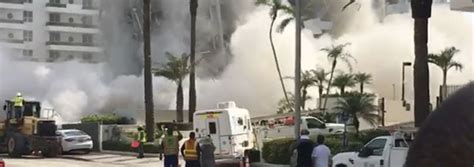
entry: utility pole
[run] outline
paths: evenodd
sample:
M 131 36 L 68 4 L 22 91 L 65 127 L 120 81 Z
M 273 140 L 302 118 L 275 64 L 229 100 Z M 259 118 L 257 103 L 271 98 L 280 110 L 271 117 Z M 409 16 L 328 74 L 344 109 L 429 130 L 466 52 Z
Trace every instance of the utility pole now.
M 299 139 L 300 137 L 301 112 L 301 107 L 300 109 L 301 101 L 301 94 L 300 90 L 301 84 L 301 0 L 294 0 L 296 1 L 295 10 L 296 26 L 295 43 L 295 92 L 294 104 L 295 103 L 294 107 L 295 113 L 295 139 Z
M 191 38 L 190 57 L 190 75 L 189 79 L 190 79 L 189 99 L 188 116 L 188 120 L 189 122 L 193 122 L 193 115 L 196 109 L 196 100 L 197 102 L 196 96 L 195 75 L 195 55 L 196 35 L 196 15 L 198 4 L 198 0 L 190 0 L 190 7 L 191 21 L 191 25 L 190 30 L 191 28 L 190 34 Z
M 145 100 L 146 124 L 147 142 L 154 142 L 154 120 L 153 97 L 152 75 L 151 70 L 151 58 L 150 35 L 150 0 L 144 0 L 143 9 L 143 15 L 144 23 L 143 29 L 144 49 L 144 90 Z

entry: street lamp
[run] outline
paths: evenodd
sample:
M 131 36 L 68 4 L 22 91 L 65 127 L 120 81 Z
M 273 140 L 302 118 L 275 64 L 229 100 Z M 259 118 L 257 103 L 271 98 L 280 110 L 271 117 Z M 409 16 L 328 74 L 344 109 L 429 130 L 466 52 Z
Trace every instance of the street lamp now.
M 402 96 L 401 98 L 403 99 L 401 99 L 403 103 L 404 108 L 406 106 L 405 93 L 405 68 L 406 66 L 410 66 L 413 64 L 410 62 L 403 62 L 402 65 Z

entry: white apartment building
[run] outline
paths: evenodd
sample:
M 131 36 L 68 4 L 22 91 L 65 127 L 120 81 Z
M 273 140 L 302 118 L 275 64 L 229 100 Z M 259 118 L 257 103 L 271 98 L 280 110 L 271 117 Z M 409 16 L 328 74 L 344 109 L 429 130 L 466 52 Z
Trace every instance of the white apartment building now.
M 451 10 L 467 12 L 474 12 L 474 0 L 451 0 L 450 3 Z
M 55 62 L 65 61 L 74 59 L 81 62 L 92 63 L 103 61 L 105 58 L 103 49 L 97 46 L 100 40 L 100 32 L 98 27 L 99 11 L 99 0 L 0 0 L 0 47 L 4 56 L 11 56 L 15 59 L 28 61 Z

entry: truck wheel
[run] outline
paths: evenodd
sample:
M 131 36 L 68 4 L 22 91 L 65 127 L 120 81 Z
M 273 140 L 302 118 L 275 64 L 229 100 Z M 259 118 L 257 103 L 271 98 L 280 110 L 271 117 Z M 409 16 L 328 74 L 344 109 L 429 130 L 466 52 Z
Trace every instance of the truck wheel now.
M 25 141 L 23 137 L 19 134 L 13 134 L 13 136 L 8 137 L 7 142 L 7 147 L 8 155 L 13 158 L 20 158 L 22 155 L 23 150 L 24 152 L 25 145 Z

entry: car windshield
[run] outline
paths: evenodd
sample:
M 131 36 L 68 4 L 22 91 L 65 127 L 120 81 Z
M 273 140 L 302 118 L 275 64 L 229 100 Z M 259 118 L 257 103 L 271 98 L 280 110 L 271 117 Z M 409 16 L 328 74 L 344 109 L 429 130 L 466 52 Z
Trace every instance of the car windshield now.
M 63 133 L 67 136 L 74 136 L 87 135 L 85 132 L 81 131 L 67 131 Z

